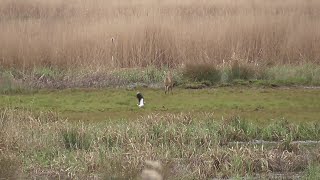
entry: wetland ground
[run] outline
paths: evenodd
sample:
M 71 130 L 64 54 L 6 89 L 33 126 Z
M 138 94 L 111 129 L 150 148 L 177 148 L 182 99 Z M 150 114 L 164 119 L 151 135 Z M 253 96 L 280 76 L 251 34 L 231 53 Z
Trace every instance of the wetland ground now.
M 229 118 L 233 116 L 240 116 L 249 120 L 262 123 L 267 120 L 272 120 L 286 119 L 292 122 L 304 122 L 319 121 L 320 113 L 320 92 L 318 89 L 292 88 L 259 88 L 237 87 L 229 87 L 225 88 L 209 88 L 200 90 L 184 89 L 175 89 L 172 95 L 165 95 L 163 89 L 153 89 L 141 88 L 131 90 L 121 89 L 77 89 L 55 90 L 44 90 L 34 93 L 3 95 L 0 96 L 0 108 L 9 107 L 19 109 L 26 109 L 40 111 L 56 111 L 69 120 L 102 121 L 117 118 L 133 119 L 151 113 L 169 113 L 192 112 L 196 113 L 201 112 L 208 112 L 213 113 L 217 119 L 224 117 Z M 140 109 L 136 106 L 137 102 L 135 95 L 137 91 L 142 92 L 145 97 L 146 104 L 145 108 Z
M 139 88 L 129 90 L 121 88 L 91 89 L 41 90 L 35 92 L 13 93 L 0 96 L 0 138 L 0 170 L 1 178 L 58 178 L 139 179 L 142 170 L 148 166 L 144 163 L 149 159 L 161 163 L 162 168 L 158 171 L 164 179 L 250 178 L 270 178 L 277 179 L 303 178 L 308 179 L 318 177 L 320 158 L 319 146 L 320 134 L 319 116 L 320 112 L 320 91 L 316 89 L 297 88 L 222 87 L 192 90 L 175 88 L 173 94 L 165 95 L 162 89 Z M 137 91 L 142 92 L 146 100 L 145 108 L 138 108 L 135 95 Z

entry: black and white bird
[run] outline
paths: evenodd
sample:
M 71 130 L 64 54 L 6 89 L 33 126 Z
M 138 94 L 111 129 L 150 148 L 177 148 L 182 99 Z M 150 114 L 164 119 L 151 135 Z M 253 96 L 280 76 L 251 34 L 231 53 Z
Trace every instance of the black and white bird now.
M 144 107 L 144 98 L 140 92 L 137 93 L 138 104 L 137 104 L 139 107 L 140 108 Z

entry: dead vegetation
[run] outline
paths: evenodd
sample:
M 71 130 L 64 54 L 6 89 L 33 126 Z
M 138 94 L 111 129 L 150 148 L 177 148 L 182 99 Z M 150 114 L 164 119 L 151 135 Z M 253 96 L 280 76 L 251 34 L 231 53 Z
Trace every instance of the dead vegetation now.
M 60 118 L 57 114 L 52 112 L 44 113 L 35 113 L 19 110 L 5 109 L 0 112 L 1 134 L 1 155 L 0 172 L 6 172 L 4 179 L 16 176 L 22 177 L 61 178 L 127 178 L 134 178 L 141 177 L 145 179 L 155 177 L 159 179 L 176 178 L 192 178 L 203 179 L 212 178 L 253 177 L 259 175 L 259 177 L 268 177 L 269 173 L 294 174 L 303 172 L 313 165 L 320 163 L 318 148 L 308 148 L 300 146 L 290 149 L 280 143 L 279 146 L 249 145 L 224 145 L 219 142 L 227 135 L 218 131 L 221 127 L 223 122 L 213 120 L 209 114 L 204 114 L 199 117 L 193 117 L 189 114 L 174 115 L 170 114 L 162 116 L 152 115 L 140 118 L 133 122 L 105 122 L 89 124 L 78 123 L 72 124 Z M 229 133 L 240 132 L 248 133 L 249 125 L 240 121 L 236 121 L 224 126 Z M 230 143 L 236 139 L 228 139 Z M 271 133 L 277 133 L 278 130 Z M 251 138 L 243 138 L 247 140 Z
M 2 67 L 13 67 L 25 70 L 36 67 L 56 67 L 64 69 L 72 69 L 76 67 L 98 69 L 102 67 L 107 68 L 132 67 L 145 67 L 150 65 L 158 67 L 178 67 L 183 64 L 203 63 L 215 65 L 221 65 L 225 61 L 232 60 L 234 52 L 237 58 L 243 60 L 244 64 L 263 65 L 319 63 L 320 57 L 320 43 L 319 22 L 320 3 L 316 0 L 305 1 L 301 0 L 270 1 L 256 0 L 251 1 L 245 0 L 235 1 L 231 0 L 199 1 L 192 0 L 182 1 L 159 1 L 155 0 L 135 1 L 96 0 L 92 1 L 86 0 L 66 1 L 58 0 L 48 0 L 44 2 L 37 0 L 1 0 L 0 5 L 0 61 Z

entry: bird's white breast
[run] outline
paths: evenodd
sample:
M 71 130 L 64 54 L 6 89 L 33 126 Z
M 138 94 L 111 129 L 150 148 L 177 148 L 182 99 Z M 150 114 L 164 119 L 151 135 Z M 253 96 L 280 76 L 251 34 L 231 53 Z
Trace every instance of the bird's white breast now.
M 138 105 L 140 108 L 144 106 L 144 99 L 142 98 L 139 103 Z

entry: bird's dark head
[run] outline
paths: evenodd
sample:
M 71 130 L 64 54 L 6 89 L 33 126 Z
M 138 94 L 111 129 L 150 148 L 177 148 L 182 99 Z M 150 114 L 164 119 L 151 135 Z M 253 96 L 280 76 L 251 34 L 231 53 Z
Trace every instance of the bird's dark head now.
M 138 100 L 140 101 L 143 97 L 141 93 L 139 92 L 138 91 L 137 96 Z

